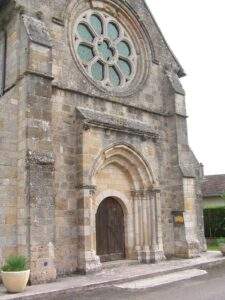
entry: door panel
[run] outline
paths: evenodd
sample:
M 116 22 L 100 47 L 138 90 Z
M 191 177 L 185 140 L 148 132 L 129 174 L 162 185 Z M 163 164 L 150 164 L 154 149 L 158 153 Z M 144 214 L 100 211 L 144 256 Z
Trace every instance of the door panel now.
M 96 235 L 97 251 L 97 255 L 99 255 L 102 262 L 106 261 L 124 259 L 125 257 L 125 246 L 124 223 L 124 216 L 122 208 L 118 201 L 113 198 L 106 198 L 100 205 L 97 212 L 96 217 Z

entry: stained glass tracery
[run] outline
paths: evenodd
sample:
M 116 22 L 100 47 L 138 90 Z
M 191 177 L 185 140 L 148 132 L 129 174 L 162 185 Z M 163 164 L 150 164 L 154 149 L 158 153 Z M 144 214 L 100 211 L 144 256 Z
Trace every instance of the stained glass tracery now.
M 123 87 L 130 83 L 134 76 L 136 63 L 136 56 L 135 49 L 131 40 L 123 26 L 115 19 L 109 15 L 105 13 L 90 10 L 81 16 L 75 26 L 75 47 L 77 56 L 80 62 L 83 66 L 85 70 L 91 78 L 106 87 Z

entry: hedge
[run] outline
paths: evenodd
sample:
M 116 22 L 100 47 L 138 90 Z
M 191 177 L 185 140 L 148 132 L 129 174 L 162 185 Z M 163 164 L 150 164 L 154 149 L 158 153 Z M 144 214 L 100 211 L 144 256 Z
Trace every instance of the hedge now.
M 215 207 L 213 208 L 208 208 L 204 209 L 204 218 L 205 234 L 206 238 L 212 238 L 225 237 L 225 207 Z

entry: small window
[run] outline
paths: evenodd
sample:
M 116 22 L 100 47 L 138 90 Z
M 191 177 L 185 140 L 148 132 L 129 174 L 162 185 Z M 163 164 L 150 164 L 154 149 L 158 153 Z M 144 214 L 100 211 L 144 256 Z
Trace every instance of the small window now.
M 94 37 L 92 33 L 87 25 L 81 23 L 81 24 L 78 25 L 78 33 L 81 39 L 83 39 L 85 41 L 89 42 L 93 42 Z
M 96 15 L 92 15 L 90 18 L 91 24 L 97 34 L 99 34 L 99 35 L 103 33 L 103 25 L 102 21 L 100 17 Z
M 111 66 L 109 68 L 109 75 L 110 81 L 113 86 L 119 86 L 120 84 L 120 77 L 115 67 Z
M 128 63 L 129 62 L 120 58 L 118 61 L 118 65 L 120 68 L 120 69 L 124 75 L 129 76 L 131 75 L 131 65 Z
M 104 79 L 104 65 L 99 61 L 97 62 L 94 64 L 93 63 L 92 70 L 92 76 L 94 80 L 101 81 Z
M 127 42 L 123 41 L 122 40 L 119 44 L 118 42 L 117 49 L 119 53 L 119 55 L 126 57 L 128 57 L 131 53 L 130 47 L 129 46 Z
M 92 47 L 90 47 L 84 44 L 80 44 L 78 47 L 78 54 L 81 59 L 85 62 L 89 62 L 94 56 Z
M 0 31 L 0 96 L 2 96 L 4 92 L 5 84 L 5 69 L 6 51 L 6 35 L 4 31 Z
M 109 23 L 108 24 L 108 35 L 110 39 L 115 40 L 119 37 L 119 31 L 118 27 L 115 23 L 111 22 Z

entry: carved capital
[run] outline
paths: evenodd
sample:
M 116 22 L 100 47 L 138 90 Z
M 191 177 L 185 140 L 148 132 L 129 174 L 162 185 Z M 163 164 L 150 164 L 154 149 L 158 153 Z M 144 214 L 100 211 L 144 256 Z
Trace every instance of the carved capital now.
M 94 195 L 96 191 L 96 186 L 94 185 L 82 185 L 75 187 L 79 190 L 89 190 L 89 194 L 91 195 Z
M 145 189 L 142 189 L 138 190 L 132 190 L 131 193 L 133 197 L 141 197 L 143 198 L 148 196 L 149 192 L 149 190 Z
M 161 192 L 160 188 L 153 188 L 153 189 L 149 191 L 152 193 L 157 194 L 161 193 Z

